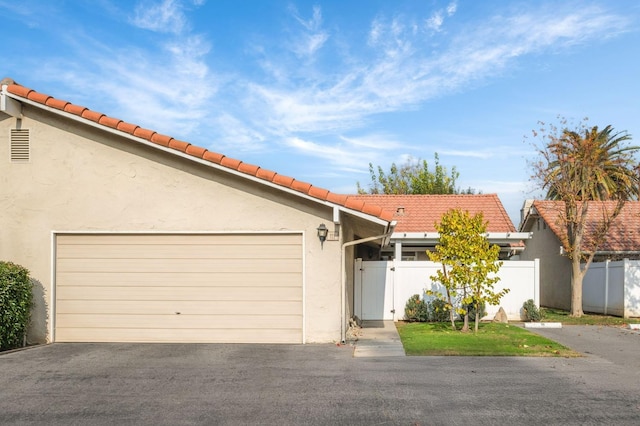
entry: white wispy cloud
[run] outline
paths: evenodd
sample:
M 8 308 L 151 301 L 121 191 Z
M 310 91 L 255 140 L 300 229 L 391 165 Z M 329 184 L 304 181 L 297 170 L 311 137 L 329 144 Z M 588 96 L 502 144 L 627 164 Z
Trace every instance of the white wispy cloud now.
M 266 137 L 252 126 L 246 122 L 228 113 L 223 113 L 212 120 L 211 125 L 212 146 L 221 148 L 234 146 L 236 150 L 245 152 L 254 151 L 261 151 L 267 148 L 264 143 L 266 141 Z
M 335 55 L 338 24 L 324 25 L 332 16 L 324 16 L 321 7 L 314 7 L 305 17 L 294 8 L 287 10 L 291 25 L 270 45 L 254 45 L 255 61 L 252 65 L 264 73 L 237 71 L 236 75 L 223 77 L 218 73 L 211 56 L 211 45 L 215 40 L 194 31 L 189 11 L 204 4 L 202 0 L 144 0 L 123 13 L 135 27 L 156 32 L 155 44 L 144 49 L 133 42 L 116 47 L 94 40 L 89 30 L 68 44 L 77 60 L 47 61 L 52 76 L 88 97 L 101 96 L 109 101 L 123 118 L 178 137 L 204 139 L 203 133 L 215 136 L 216 151 L 232 145 L 235 151 L 266 150 L 267 143 L 326 160 L 340 170 L 357 169 L 371 161 L 379 164 L 392 149 L 410 152 L 414 149 L 392 135 L 376 134 L 363 129 L 381 114 L 407 110 L 440 96 L 466 88 L 500 73 L 521 56 L 543 52 L 555 52 L 578 44 L 613 36 L 630 28 L 626 18 L 596 7 L 544 9 L 529 5 L 526 10 L 510 14 L 506 11 L 462 26 L 447 26 L 459 17 L 456 1 L 423 16 L 377 15 L 359 38 L 341 39 L 341 54 Z M 491 150 L 449 149 L 446 155 L 485 159 L 493 155 Z M 446 32 L 448 39 L 439 38 L 437 48 L 433 47 L 434 38 Z M 431 26 L 431 33 L 424 30 L 424 22 Z M 354 150 L 365 160 L 354 159 Z M 328 51 L 328 61 L 320 52 Z
M 340 139 L 354 147 L 358 147 L 370 148 L 381 151 L 387 151 L 396 150 L 404 147 L 405 145 L 399 141 L 394 136 L 386 134 L 368 134 L 355 137 L 340 136 Z
M 441 31 L 445 18 L 445 16 L 450 17 L 454 15 L 457 9 L 457 5 L 455 2 L 451 2 L 445 9 L 441 9 L 434 12 L 432 14 L 425 22 L 427 29 L 437 32 Z
M 442 25 L 444 21 L 443 14 L 439 11 L 434 13 L 431 17 L 426 20 L 426 24 L 427 28 L 436 31 L 440 31 Z
M 298 35 L 292 45 L 292 50 L 300 57 L 311 57 L 320 49 L 321 49 L 329 38 L 328 33 L 322 29 L 322 14 L 320 6 L 314 6 L 312 17 L 306 21 L 300 16 L 295 8 L 290 7 L 294 19 L 303 27 L 304 31 Z
M 181 33 L 187 25 L 187 20 L 182 9 L 182 2 L 178 0 L 163 0 L 159 2 L 150 0 L 146 0 L 137 4 L 134 11 L 134 15 L 131 21 L 135 26 L 149 30 L 164 33 Z
M 548 11 L 534 9 L 515 15 L 499 15 L 473 25 L 466 25 L 464 33 L 453 34 L 450 43 L 436 51 L 429 49 L 429 39 L 415 31 L 411 19 L 399 17 L 387 18 L 380 16 L 373 20 L 367 34 L 368 52 L 354 54 L 356 58 L 337 67 L 333 63 L 332 72 L 323 74 L 320 67 L 311 82 L 306 78 L 299 84 L 295 78 L 283 81 L 277 86 L 254 81 L 247 85 L 247 95 L 259 109 L 261 118 L 271 127 L 295 133 L 358 128 L 375 114 L 406 109 L 449 92 L 458 90 L 499 73 L 520 56 L 538 52 L 544 49 L 555 50 L 601 37 L 626 28 L 628 24 L 623 17 L 610 14 L 600 8 L 586 8 Z M 451 3 L 441 15 L 453 16 L 457 9 L 456 3 Z M 305 28 L 318 29 L 317 19 L 305 21 Z

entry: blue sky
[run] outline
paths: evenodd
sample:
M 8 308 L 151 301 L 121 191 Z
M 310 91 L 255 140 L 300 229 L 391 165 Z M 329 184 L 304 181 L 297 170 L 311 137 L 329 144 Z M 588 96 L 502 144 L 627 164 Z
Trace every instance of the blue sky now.
M 388 167 L 392 162 L 403 163 L 409 158 L 426 160 L 431 164 L 437 151 L 442 165 L 458 168 L 460 187 L 498 194 L 517 227 L 522 200 L 536 195 L 527 164 L 536 154 L 526 138 L 540 121 L 555 122 L 558 115 L 578 120 L 588 116 L 590 124 L 625 130 L 640 144 L 640 3 L 632 1 L 517 1 L 355 0 L 351 1 L 211 0 L 72 1 L 0 0 L 3 22 L 2 75 L 31 88 L 339 193 L 355 193 L 356 183 L 369 184 L 368 163 Z

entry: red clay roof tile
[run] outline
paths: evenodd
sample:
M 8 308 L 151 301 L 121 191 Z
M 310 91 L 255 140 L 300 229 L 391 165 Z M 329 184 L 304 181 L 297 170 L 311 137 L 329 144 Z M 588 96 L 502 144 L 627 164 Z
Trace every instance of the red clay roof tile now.
M 236 170 L 238 169 L 238 166 L 242 163 L 241 160 L 240 160 L 225 156 L 226 157 L 223 157 L 220 163 L 220 165 Z
M 237 170 L 243 173 L 255 176 L 259 168 L 258 166 L 251 164 L 242 162 L 239 166 Z
M 170 142 L 169 143 L 169 147 L 177 150 L 182 152 L 186 152 L 186 148 L 190 145 L 189 143 L 172 138 Z
M 269 181 L 273 181 L 273 180 L 277 173 L 268 169 L 260 168 L 256 173 L 256 177 Z
M 195 157 L 202 158 L 207 149 L 193 145 L 189 145 L 186 150 L 186 153 Z
M 602 252 L 640 252 L 640 201 L 628 201 L 608 231 L 605 241 L 596 251 Z M 566 230 L 561 223 L 565 213 L 563 201 L 535 200 L 533 206 L 541 217 L 561 242 L 565 240 Z M 587 214 L 587 224 L 585 236 L 585 241 L 588 245 L 593 234 L 602 221 L 602 212 L 605 207 L 610 213 L 615 206 L 615 201 L 608 201 L 602 202 L 590 201 Z
M 121 120 L 114 118 L 106 116 L 104 116 L 99 120 L 99 124 L 115 129 L 117 129 L 118 124 L 122 121 Z
M 163 146 L 168 147 L 172 138 L 169 136 L 157 133 L 154 133 L 150 140 L 152 142 Z
M 69 103 L 65 101 L 59 100 L 54 98 L 50 98 L 46 103 L 46 105 L 60 110 L 64 110 L 64 109 Z
M 33 90 L 27 88 L 16 84 L 11 84 L 13 85 L 9 85 L 10 92 L 16 95 L 20 96 L 24 98 L 28 98 L 29 93 L 33 91 Z
M 133 135 L 150 141 L 152 137 L 155 132 L 151 130 L 139 127 L 134 131 Z
M 82 117 L 89 120 L 99 123 L 99 121 L 104 115 L 104 114 L 86 109 L 82 114 Z
M 308 195 L 312 196 L 312 197 L 324 200 L 326 200 L 327 196 L 329 193 L 329 191 L 323 188 L 312 186 L 309 190 Z
M 338 194 L 330 192 L 327 195 L 326 200 L 333 203 L 341 205 L 345 205 L 345 204 L 347 200 L 348 196 L 343 194 Z
M 291 177 L 275 173 L 277 174 L 274 177 L 272 182 L 286 187 L 289 188 L 291 187 L 291 183 L 295 180 Z
M 51 96 L 33 91 L 30 91 L 28 97 L 29 99 L 35 102 L 41 103 L 46 105 L 46 103 L 51 97 Z
M 64 110 L 64 111 L 74 115 L 81 116 L 82 114 L 87 108 L 80 106 L 72 104 L 67 104 L 67 105 Z
M 389 222 L 393 218 L 393 214 L 376 205 L 368 206 L 362 201 L 355 199 L 349 200 L 349 196 L 333 193 L 325 189 L 315 187 L 307 182 L 297 181 L 293 178 L 231 158 L 207 150 L 140 127 L 134 124 L 122 121 L 88 109 L 84 107 L 66 102 L 32 90 L 18 84 L 7 78 L 2 80 L 3 88 L 6 84 L 7 91 L 15 96 L 20 97 L 55 108 L 110 128 L 145 139 L 153 143 L 171 148 L 222 166 L 237 170 L 275 184 L 304 193 L 314 198 L 320 199 L 374 216 Z
M 295 180 L 291 183 L 291 189 L 307 194 L 312 185 L 306 182 Z
M 483 213 L 483 217 L 488 223 L 487 232 L 515 232 L 515 228 L 496 194 L 468 195 L 354 195 L 349 197 L 371 204 L 378 205 L 392 216 L 393 220 L 397 221 L 396 232 L 435 232 L 435 225 L 446 211 L 453 208 L 459 208 L 467 211 L 471 214 Z
M 217 164 L 220 164 L 222 160 L 224 157 L 224 155 L 217 153 L 209 151 L 206 151 L 203 156 L 203 159 Z
M 139 126 L 126 122 L 123 121 L 118 124 L 117 129 L 124 132 L 132 135 L 134 132 Z
M 352 209 L 361 211 L 366 203 L 362 200 L 359 200 L 353 197 L 348 197 L 345 203 L 345 206 Z

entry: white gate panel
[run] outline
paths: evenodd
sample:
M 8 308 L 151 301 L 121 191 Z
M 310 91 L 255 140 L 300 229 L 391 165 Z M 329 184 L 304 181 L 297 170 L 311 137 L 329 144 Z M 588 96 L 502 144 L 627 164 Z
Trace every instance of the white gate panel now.
M 424 297 L 427 290 L 444 293 L 444 287 L 430 279 L 442 265 L 428 261 L 381 261 L 363 262 L 359 259 L 356 263 L 355 313 L 362 319 L 375 320 L 403 320 L 406 302 L 413 295 L 418 294 Z M 539 261 L 510 261 L 504 262 L 498 274 L 500 281 L 494 285 L 494 290 L 499 291 L 505 288 L 511 290 L 501 299 L 500 306 L 486 306 L 487 318 L 492 318 L 502 306 L 510 319 L 521 320 L 523 302 L 531 298 L 539 305 Z

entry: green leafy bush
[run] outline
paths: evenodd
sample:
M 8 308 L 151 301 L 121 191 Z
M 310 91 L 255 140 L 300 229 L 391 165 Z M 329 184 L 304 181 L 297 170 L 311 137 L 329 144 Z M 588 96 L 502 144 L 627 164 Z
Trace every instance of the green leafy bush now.
M 428 320 L 429 314 L 429 306 L 427 302 L 420 299 L 420 295 L 416 294 L 409 298 L 405 306 L 405 317 L 407 321 L 415 321 L 424 322 Z
M 475 321 L 476 315 L 476 310 L 475 301 L 473 298 L 470 303 L 465 305 L 463 305 L 463 309 L 468 312 L 470 320 Z M 483 318 L 486 314 L 486 306 L 485 302 L 481 302 L 479 305 L 479 319 Z
M 533 299 L 530 299 L 523 303 L 523 310 L 525 315 L 525 319 L 528 321 L 537 322 L 542 320 L 543 316 L 542 312 L 540 310 L 536 305 Z
M 450 307 L 448 303 L 444 300 L 440 298 L 436 298 L 431 301 L 430 305 L 430 309 L 429 316 L 431 321 L 438 322 L 446 322 L 450 320 Z
M 22 346 L 24 338 L 26 334 L 30 319 L 31 308 L 33 301 L 32 284 L 29 278 L 29 271 L 23 267 L 9 262 L 0 262 L 0 350 L 10 349 Z

